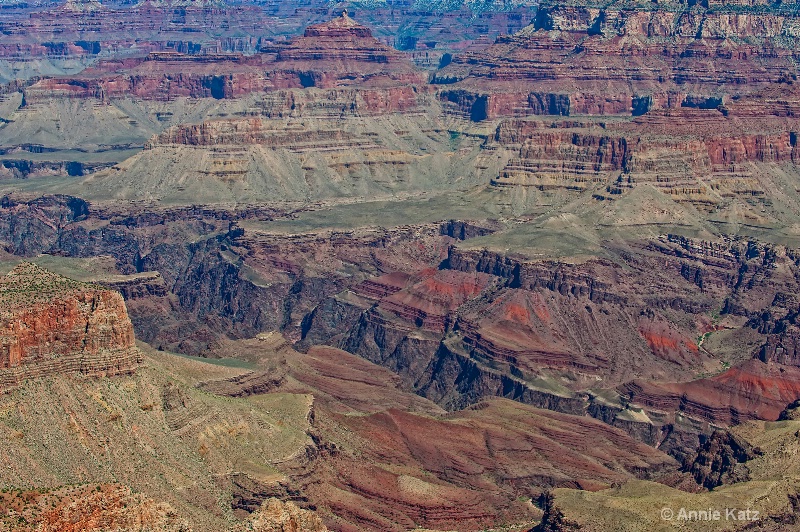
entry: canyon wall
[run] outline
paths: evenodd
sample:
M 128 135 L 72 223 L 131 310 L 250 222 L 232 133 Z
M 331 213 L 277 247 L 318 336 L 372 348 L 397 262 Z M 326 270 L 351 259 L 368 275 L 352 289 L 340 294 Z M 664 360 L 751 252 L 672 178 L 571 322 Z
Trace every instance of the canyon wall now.
M 135 346 L 133 327 L 127 315 L 124 301 L 118 293 L 75 282 L 46 271 L 30 263 L 22 263 L 0 280 L 0 291 L 4 306 L 0 336 L 4 339 L 0 348 L 0 378 L 2 382 L 2 391 L 6 392 L 24 379 L 56 373 L 77 373 L 96 376 L 133 372 L 142 358 Z
M 759 5 L 743 11 L 670 3 L 653 8 L 621 3 L 595 8 L 556 2 L 541 4 L 534 24 L 515 34 L 498 37 L 495 44 L 483 50 L 460 55 L 435 75 L 434 82 L 443 85 L 441 96 L 451 111 L 479 120 L 501 116 L 549 115 L 622 115 L 641 114 L 652 109 L 684 107 L 714 108 L 733 98 L 744 97 L 771 84 L 791 84 L 796 77 L 795 67 L 798 19 L 794 12 L 772 5 Z

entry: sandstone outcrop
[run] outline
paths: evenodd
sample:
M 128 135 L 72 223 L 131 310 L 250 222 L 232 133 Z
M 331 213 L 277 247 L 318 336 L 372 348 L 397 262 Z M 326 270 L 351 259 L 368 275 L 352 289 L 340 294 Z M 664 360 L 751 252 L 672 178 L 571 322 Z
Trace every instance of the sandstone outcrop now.
M 246 521 L 232 528 L 230 532 L 328 532 L 327 528 L 319 517 L 312 512 L 300 508 L 291 502 L 284 502 L 273 498 L 265 501 L 260 508 L 251 514 Z
M 448 86 L 442 90 L 441 97 L 453 111 L 476 120 L 496 117 L 538 114 L 557 115 L 621 115 L 640 114 L 655 108 L 694 107 L 715 108 L 728 99 L 741 97 L 770 85 L 790 82 L 797 35 L 795 14 L 770 5 L 755 6 L 746 12 L 728 12 L 712 7 L 701 8 L 680 4 L 654 7 L 638 5 L 610 4 L 601 9 L 560 3 L 546 3 L 540 7 L 534 24 L 513 35 L 499 37 L 493 45 L 483 50 L 458 56 L 435 76 L 434 82 Z
M 133 328 L 127 314 L 123 300 L 119 294 L 90 285 L 79 283 L 51 273 L 30 263 L 22 263 L 0 280 L 0 296 L 3 302 L 2 327 L 2 345 L 0 349 L 0 376 L 3 392 L 7 392 L 25 379 L 59 373 L 79 373 L 85 375 L 102 376 L 133 372 L 142 358 L 135 346 Z

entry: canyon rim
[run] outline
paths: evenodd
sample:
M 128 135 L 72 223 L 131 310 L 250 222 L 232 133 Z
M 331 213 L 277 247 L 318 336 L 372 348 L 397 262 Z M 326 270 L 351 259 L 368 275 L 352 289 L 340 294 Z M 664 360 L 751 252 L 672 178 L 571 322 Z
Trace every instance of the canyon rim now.
M 0 531 L 508 531 L 795 530 L 800 506 L 800 6 L 772 0 L 700 1 L 392 1 L 8 0 L 0 2 L 0 438 Z

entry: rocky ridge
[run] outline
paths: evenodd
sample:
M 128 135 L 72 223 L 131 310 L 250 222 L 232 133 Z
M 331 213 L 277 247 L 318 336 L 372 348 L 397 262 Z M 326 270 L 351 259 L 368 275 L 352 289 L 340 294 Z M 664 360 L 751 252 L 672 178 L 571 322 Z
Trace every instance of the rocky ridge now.
M 0 298 L 3 302 L 2 329 L 3 344 L 0 348 L 0 371 L 2 375 L 2 391 L 7 392 L 27 378 L 58 373 L 78 373 L 86 375 L 101 376 L 133 372 L 142 358 L 135 346 L 132 324 L 128 318 L 123 299 L 119 294 L 90 285 L 78 283 L 46 271 L 30 263 L 21 263 L 0 281 Z
M 181 97 L 222 99 L 240 97 L 249 93 L 280 89 L 316 87 L 327 89 L 345 86 L 371 88 L 427 84 L 427 74 L 417 70 L 403 54 L 388 47 L 372 36 L 371 30 L 348 17 L 343 16 L 321 24 L 309 26 L 304 35 L 263 47 L 258 54 L 227 53 L 196 55 L 174 52 L 152 52 L 144 58 L 105 60 L 79 75 L 68 78 L 46 78 L 35 82 L 23 89 L 26 105 L 53 98 L 93 98 L 103 100 L 132 96 L 143 99 L 169 100 Z M 126 73 L 120 76 L 120 69 Z
M 221 334 L 239 337 L 277 328 L 304 346 L 326 344 L 341 347 L 401 373 L 406 386 L 450 408 L 461 408 L 495 394 L 569 414 L 589 414 L 628 431 L 641 440 L 682 454 L 695 446 L 711 424 L 725 425 L 751 419 L 776 419 L 784 406 L 796 398 L 792 366 L 759 360 L 762 345 L 775 345 L 781 329 L 769 324 L 791 315 L 791 297 L 796 281 L 796 255 L 784 248 L 748 242 L 706 242 L 672 235 L 609 251 L 624 261 L 626 274 L 614 261 L 595 259 L 574 264 L 538 261 L 470 248 L 472 238 L 457 244 L 462 232 L 494 238 L 497 223 L 441 224 L 288 236 L 230 225 L 232 219 L 248 225 L 247 212 L 177 210 L 158 215 L 180 235 L 192 235 L 193 245 L 147 244 L 155 215 L 116 215 L 102 210 L 87 216 L 80 204 L 66 198 L 52 198 L 27 205 L 23 212 L 9 199 L 6 215 L 18 227 L 28 224 L 55 227 L 50 234 L 7 232 L 4 237 L 21 253 L 112 254 L 123 272 L 158 271 L 161 278 L 136 273 L 140 288 L 127 290 L 130 310 L 138 335 L 155 346 L 201 354 Z M 755 335 L 739 353 L 721 354 L 697 340 L 732 334 Z M 236 389 L 274 385 L 254 375 L 253 382 L 229 383 Z M 767 308 L 775 316 L 757 331 Z M 711 316 L 722 308 L 726 321 Z M 598 390 L 596 376 L 603 378 L 604 386 Z M 584 337 L 568 333 L 585 329 Z M 659 287 L 642 293 L 640 286 Z M 697 373 L 714 375 L 697 380 Z
M 763 4 L 742 12 L 730 11 L 714 6 L 704 8 L 682 4 L 660 5 L 656 8 L 617 1 L 596 7 L 555 2 L 541 5 L 534 24 L 512 36 L 499 37 L 494 45 L 484 50 L 460 56 L 435 76 L 434 82 L 449 85 L 441 96 L 456 110 L 478 119 L 512 115 L 540 114 L 559 115 L 600 115 L 639 114 L 654 109 L 685 107 L 715 108 L 730 98 L 743 98 L 769 85 L 792 82 L 797 19 L 791 11 Z

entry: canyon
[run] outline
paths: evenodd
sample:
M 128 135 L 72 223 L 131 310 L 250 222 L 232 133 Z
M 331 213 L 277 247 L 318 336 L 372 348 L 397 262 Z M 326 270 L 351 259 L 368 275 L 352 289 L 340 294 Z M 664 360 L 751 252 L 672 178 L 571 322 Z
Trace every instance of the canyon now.
M 31 16 L 7 32 L 0 56 L 53 61 L 54 47 L 40 43 L 54 26 L 63 27 L 64 43 L 88 32 L 79 25 L 118 21 L 117 44 L 63 45 L 58 61 L 75 61 L 75 70 L 11 76 L 0 97 L 0 253 L 3 342 L 0 360 L 0 431 L 11 444 L 2 487 L 19 489 L 0 501 L 0 518 L 58 527 L 59 518 L 101 523 L 151 519 L 165 530 L 480 530 L 659 529 L 661 507 L 758 506 L 765 527 L 790 526 L 798 498 L 794 454 L 799 382 L 800 209 L 798 175 L 797 13 L 787 4 L 760 2 L 721 3 L 547 2 L 340 4 L 275 2 L 243 7 L 72 3 L 56 8 L 9 7 Z
M 134 344 L 133 327 L 127 315 L 122 297 L 117 293 L 78 283 L 51 273 L 31 263 L 21 263 L 0 280 L 0 300 L 3 306 L 2 345 L 0 349 L 0 393 L 6 393 L 26 379 L 57 373 L 78 372 L 85 375 L 101 376 L 132 372 L 142 359 Z

